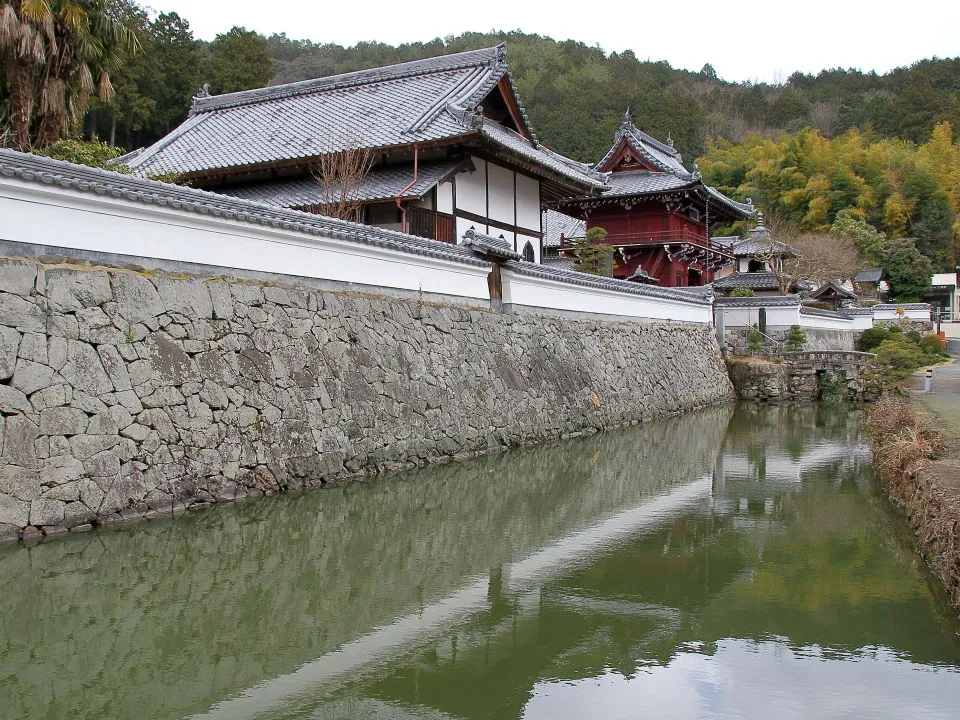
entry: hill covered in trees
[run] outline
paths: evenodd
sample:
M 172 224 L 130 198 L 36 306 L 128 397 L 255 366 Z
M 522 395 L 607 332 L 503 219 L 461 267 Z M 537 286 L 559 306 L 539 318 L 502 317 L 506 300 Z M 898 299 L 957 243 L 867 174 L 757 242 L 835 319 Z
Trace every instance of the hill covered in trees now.
M 769 137 L 780 131 L 796 131 L 809 126 L 829 138 L 855 128 L 919 143 L 929 139 L 937 123 L 947 120 L 960 127 L 960 58 L 924 60 L 884 75 L 844 69 L 826 70 L 815 76 L 794 73 L 782 84 L 725 82 L 707 64 L 699 73 L 673 68 L 665 61 L 641 61 L 630 51 L 611 53 L 571 40 L 561 41 L 522 32 L 473 33 L 396 46 L 370 42 L 350 47 L 289 38 L 283 34 L 266 37 L 238 27 L 208 43 L 193 39 L 187 20 L 172 13 L 159 15 L 152 23 L 137 6 L 129 6 L 129 15 L 138 28 L 145 51 L 116 75 L 117 100 L 96 110 L 86 129 L 129 147 L 151 143 L 184 117 L 191 97 L 204 82 L 216 93 L 306 79 L 488 46 L 506 41 L 509 62 L 522 100 L 542 140 L 563 153 L 583 161 L 597 161 L 607 149 L 622 112 L 629 106 L 638 125 L 656 136 L 671 136 L 688 159 L 701 155 L 712 137 L 739 143 L 755 132 Z

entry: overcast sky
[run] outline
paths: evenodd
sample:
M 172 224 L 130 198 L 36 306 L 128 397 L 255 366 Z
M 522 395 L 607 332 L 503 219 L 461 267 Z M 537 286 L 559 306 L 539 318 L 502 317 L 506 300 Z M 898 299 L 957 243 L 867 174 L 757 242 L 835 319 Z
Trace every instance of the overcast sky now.
M 781 81 L 797 70 L 813 73 L 825 68 L 843 67 L 882 72 L 932 56 L 953 57 L 960 55 L 960 1 L 934 0 L 894 3 L 887 0 L 809 0 L 798 2 L 767 0 L 659 2 L 610 0 L 591 2 L 521 0 L 508 3 L 423 0 L 403 1 L 363 0 L 356 2 L 281 0 L 145 0 L 159 11 L 175 11 L 188 20 L 196 37 L 207 40 L 237 24 L 267 35 L 284 31 L 289 37 L 348 46 L 367 39 L 396 44 L 459 34 L 465 31 L 516 30 L 544 35 L 559 40 L 574 39 L 610 52 L 632 49 L 639 59 L 665 60 L 675 67 L 698 70 L 709 61 L 723 79 Z

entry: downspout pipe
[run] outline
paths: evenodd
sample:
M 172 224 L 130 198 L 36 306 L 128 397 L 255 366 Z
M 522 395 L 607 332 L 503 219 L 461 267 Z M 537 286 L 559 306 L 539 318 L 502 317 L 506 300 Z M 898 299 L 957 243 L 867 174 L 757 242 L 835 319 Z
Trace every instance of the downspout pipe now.
M 410 189 L 418 180 L 418 158 L 419 148 L 418 144 L 414 144 L 414 167 L 413 178 L 405 187 L 400 190 L 395 199 L 396 204 L 401 213 L 401 231 L 405 233 L 407 232 L 406 208 L 402 205 L 402 197 L 406 191 Z

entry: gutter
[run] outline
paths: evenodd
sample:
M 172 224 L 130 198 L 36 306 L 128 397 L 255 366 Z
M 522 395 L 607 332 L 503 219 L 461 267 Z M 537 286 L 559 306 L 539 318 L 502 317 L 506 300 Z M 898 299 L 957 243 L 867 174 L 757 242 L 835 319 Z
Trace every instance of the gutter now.
M 405 187 L 400 190 L 394 200 L 398 208 L 401 212 L 401 231 L 405 233 L 407 232 L 406 208 L 402 204 L 402 196 L 418 181 L 418 169 L 419 145 L 414 143 L 414 170 L 412 179 Z

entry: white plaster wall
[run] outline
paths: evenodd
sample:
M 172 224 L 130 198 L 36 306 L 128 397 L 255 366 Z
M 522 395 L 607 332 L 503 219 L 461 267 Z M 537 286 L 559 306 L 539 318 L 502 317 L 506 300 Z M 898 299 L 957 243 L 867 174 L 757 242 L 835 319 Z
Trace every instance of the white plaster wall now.
M 458 245 L 461 241 L 464 234 L 468 229 L 473 228 L 475 231 L 487 234 L 489 229 L 487 225 L 477 223 L 472 220 L 461 218 L 456 218 L 456 238 Z
M 203 216 L 168 208 L 37 184 L 0 176 L 0 237 L 9 241 L 49 245 L 88 251 L 129 255 L 272 273 L 295 275 L 351 283 L 459 296 L 488 301 L 487 266 L 471 266 L 380 247 L 293 231 L 269 228 L 222 218 Z
M 542 232 L 541 222 L 542 218 L 540 200 L 540 185 L 537 179 L 516 173 L 517 201 L 517 214 L 516 225 L 523 228 Z M 536 250 L 540 242 L 534 244 Z
M 522 254 L 525 245 L 528 241 L 532 246 L 536 263 L 540 263 L 541 259 L 540 246 L 540 238 L 519 233 L 516 234 L 516 250 Z
M 453 181 L 447 181 L 438 185 L 436 190 L 437 206 L 436 211 L 451 214 L 453 211 Z
M 759 324 L 759 316 L 760 306 L 750 307 L 739 306 L 735 307 L 726 307 L 720 306 L 717 310 L 718 314 L 722 314 L 724 328 L 751 327 L 755 324 Z M 800 324 L 799 304 L 795 306 L 782 306 L 766 307 L 766 323 L 768 327 L 788 327 L 794 324 Z
M 905 317 L 910 320 L 924 320 L 929 321 L 931 316 L 931 312 L 929 307 L 924 309 L 920 308 L 904 308 L 904 315 L 902 316 L 897 314 L 896 309 L 900 305 L 896 305 L 886 308 L 874 308 L 874 320 L 896 320 Z
M 816 315 L 810 315 L 801 313 L 799 323 L 803 328 L 816 329 L 829 329 L 854 330 L 854 322 L 852 318 L 832 317 Z
M 503 301 L 507 304 L 576 312 L 606 314 L 646 319 L 667 320 L 707 324 L 711 322 L 712 306 L 636 295 L 601 289 L 575 285 L 522 275 L 504 269 L 502 273 L 503 285 Z
M 515 225 L 514 190 L 514 173 L 510 170 L 489 162 L 487 162 L 487 175 L 489 207 L 486 217 L 494 221 Z
M 471 159 L 476 169 L 472 172 L 463 172 L 456 175 L 457 190 L 456 197 L 456 208 L 469 212 L 487 217 L 486 194 L 486 178 L 487 164 L 485 160 L 475 157 Z

